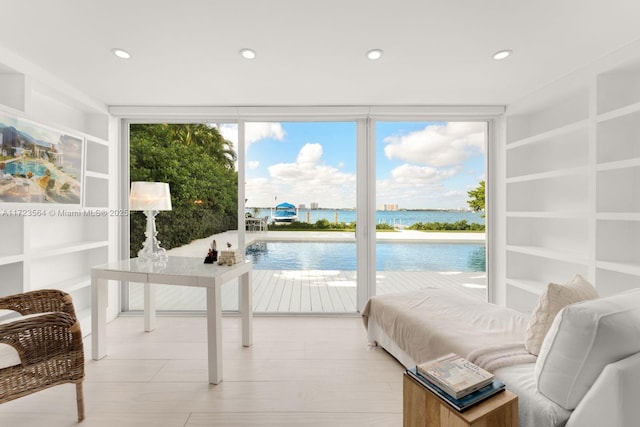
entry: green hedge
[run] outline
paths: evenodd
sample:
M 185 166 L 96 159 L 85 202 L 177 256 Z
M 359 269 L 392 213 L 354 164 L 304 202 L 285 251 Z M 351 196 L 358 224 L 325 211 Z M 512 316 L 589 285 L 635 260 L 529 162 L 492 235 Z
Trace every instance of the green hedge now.
M 321 219 L 313 223 L 309 223 L 296 221 L 286 224 L 269 224 L 267 229 L 275 231 L 355 231 L 355 222 L 345 223 L 346 222 L 333 223 L 326 219 Z
M 276 231 L 354 231 L 356 227 L 356 222 L 346 223 L 342 222 L 338 223 L 333 223 L 326 219 L 322 219 L 311 224 L 304 222 L 295 221 L 289 224 L 269 224 L 269 230 Z M 470 231 L 485 232 L 485 225 L 474 223 L 468 224 L 466 220 L 462 220 L 454 223 L 442 223 L 438 222 L 424 223 L 420 222 L 406 228 L 410 230 L 429 231 Z M 384 223 L 376 224 L 376 230 L 381 231 L 392 231 L 396 229 L 392 225 Z
M 483 224 L 473 223 L 469 224 L 466 220 L 462 220 L 453 223 L 449 223 L 431 222 L 426 223 L 418 222 L 406 228 L 412 230 L 427 231 L 466 231 L 485 232 L 485 225 Z

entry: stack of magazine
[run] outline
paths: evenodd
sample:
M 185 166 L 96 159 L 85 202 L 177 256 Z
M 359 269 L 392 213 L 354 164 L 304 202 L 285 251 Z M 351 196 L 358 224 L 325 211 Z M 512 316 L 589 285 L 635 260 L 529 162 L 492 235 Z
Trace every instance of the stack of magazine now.
M 493 374 L 455 354 L 451 353 L 434 360 L 421 364 L 407 370 L 407 374 L 439 396 L 456 409 L 461 411 L 470 407 L 505 389 L 505 385 L 494 378 Z

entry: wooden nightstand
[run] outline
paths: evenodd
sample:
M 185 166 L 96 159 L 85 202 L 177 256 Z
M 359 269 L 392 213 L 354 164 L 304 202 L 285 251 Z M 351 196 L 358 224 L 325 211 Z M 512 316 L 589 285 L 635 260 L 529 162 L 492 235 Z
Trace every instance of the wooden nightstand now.
M 506 390 L 497 394 L 478 404 L 462 412 L 456 410 L 405 373 L 403 381 L 403 427 L 518 427 L 518 399 L 516 395 Z

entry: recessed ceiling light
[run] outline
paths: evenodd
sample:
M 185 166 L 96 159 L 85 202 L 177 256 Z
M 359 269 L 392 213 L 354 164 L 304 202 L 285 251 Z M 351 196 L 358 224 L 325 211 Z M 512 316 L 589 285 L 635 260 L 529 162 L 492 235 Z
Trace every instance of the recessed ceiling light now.
M 118 48 L 114 48 L 113 50 L 112 48 L 112 53 L 118 57 L 122 59 L 130 59 L 131 57 L 130 53 L 122 49 Z
M 493 58 L 496 60 L 500 60 L 504 59 L 508 57 L 512 54 L 512 51 L 510 50 L 502 50 L 493 54 Z
M 251 49 L 246 48 L 241 50 L 240 49 L 240 54 L 246 59 L 254 59 L 256 56 L 256 52 Z
M 383 53 L 383 51 L 379 49 L 373 49 L 367 52 L 367 58 L 371 60 L 375 60 L 380 59 Z

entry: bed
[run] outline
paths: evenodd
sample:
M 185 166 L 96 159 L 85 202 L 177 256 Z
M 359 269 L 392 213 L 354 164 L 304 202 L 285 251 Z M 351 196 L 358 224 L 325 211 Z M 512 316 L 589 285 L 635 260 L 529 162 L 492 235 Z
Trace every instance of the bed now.
M 414 291 L 376 296 L 369 299 L 362 312 L 363 319 L 370 342 L 379 344 L 405 366 L 409 367 L 430 360 L 447 353 L 452 352 L 466 357 L 470 352 L 479 348 L 517 342 L 522 342 L 528 322 L 528 317 L 514 310 L 487 303 L 455 290 L 443 288 L 429 287 Z
M 523 342 L 528 321 L 528 316 L 512 309 L 484 302 L 456 290 L 432 287 L 414 291 L 376 296 L 369 300 L 361 313 L 370 343 L 381 347 L 407 368 L 451 352 L 468 358 L 485 350 L 524 347 Z M 493 372 L 497 378 L 507 384 L 507 388 L 519 396 L 519 422 L 522 427 L 564 426 L 571 413 L 538 393 L 536 389 L 534 370 L 536 357 L 515 351 L 512 356 L 521 358 L 522 364 L 512 357 L 509 363 L 504 363 Z

